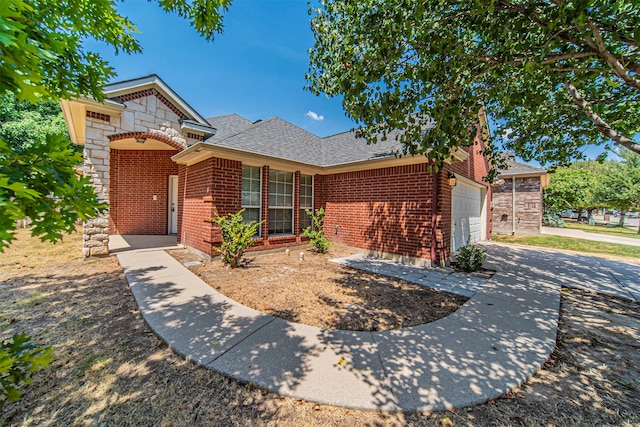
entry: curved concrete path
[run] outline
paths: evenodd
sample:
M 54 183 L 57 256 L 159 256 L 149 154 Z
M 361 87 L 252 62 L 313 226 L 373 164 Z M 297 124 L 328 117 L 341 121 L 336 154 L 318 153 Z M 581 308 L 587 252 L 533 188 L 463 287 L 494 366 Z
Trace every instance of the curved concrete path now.
M 385 332 L 355 332 L 323 329 L 285 321 L 250 309 L 218 293 L 190 272 L 161 249 L 135 249 L 135 243 L 131 250 L 119 249 L 118 258 L 143 315 L 152 330 L 177 352 L 196 363 L 242 381 L 251 381 L 257 386 L 282 394 L 306 400 L 346 407 L 398 411 L 435 410 L 473 405 L 499 396 L 522 383 L 544 363 L 555 345 L 561 285 L 565 284 L 565 277 L 588 280 L 594 273 L 585 271 L 582 265 L 574 264 L 568 269 L 559 267 L 554 255 L 539 255 L 532 263 L 530 250 L 488 245 L 490 267 L 499 271 L 468 302 L 452 315 L 429 324 Z

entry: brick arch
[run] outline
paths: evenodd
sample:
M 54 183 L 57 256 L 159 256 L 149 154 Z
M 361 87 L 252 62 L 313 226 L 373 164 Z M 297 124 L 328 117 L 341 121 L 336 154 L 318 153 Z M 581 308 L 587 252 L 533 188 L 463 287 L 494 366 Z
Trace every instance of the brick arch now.
M 109 141 L 116 141 L 124 139 L 134 138 L 151 138 L 162 142 L 179 151 L 181 151 L 186 147 L 170 137 L 159 132 L 126 132 L 122 133 L 108 136 Z

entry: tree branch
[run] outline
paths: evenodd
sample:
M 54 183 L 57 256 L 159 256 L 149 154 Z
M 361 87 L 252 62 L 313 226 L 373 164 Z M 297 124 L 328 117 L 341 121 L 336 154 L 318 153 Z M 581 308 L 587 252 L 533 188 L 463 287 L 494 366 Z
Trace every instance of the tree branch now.
M 604 59 L 609 65 L 617 76 L 621 78 L 626 84 L 640 91 L 640 82 L 630 75 L 625 68 L 611 52 L 609 52 L 602 38 L 599 30 L 596 26 L 589 22 L 585 25 L 593 32 L 593 42 L 600 57 Z M 588 36 L 585 38 L 590 41 Z
M 575 86 L 567 81 L 563 83 L 565 87 L 577 106 L 585 112 L 585 113 L 594 124 L 597 130 L 605 137 L 610 139 L 616 143 L 625 147 L 632 151 L 640 154 L 640 145 L 626 136 L 620 134 L 616 131 L 597 114 L 592 110 L 590 105 L 582 96 Z

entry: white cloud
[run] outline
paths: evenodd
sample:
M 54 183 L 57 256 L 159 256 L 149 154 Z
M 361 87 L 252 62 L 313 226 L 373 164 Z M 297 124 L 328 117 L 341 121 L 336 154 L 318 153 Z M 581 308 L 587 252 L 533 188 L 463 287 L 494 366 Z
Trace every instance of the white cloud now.
M 320 121 L 324 120 L 324 116 L 323 115 L 319 115 L 316 113 L 312 111 L 309 111 L 304 115 L 316 121 Z

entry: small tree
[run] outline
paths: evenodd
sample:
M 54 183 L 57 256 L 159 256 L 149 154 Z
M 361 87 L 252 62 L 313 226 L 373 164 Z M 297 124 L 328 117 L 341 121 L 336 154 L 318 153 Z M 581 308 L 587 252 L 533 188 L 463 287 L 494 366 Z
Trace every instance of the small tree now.
M 239 265 L 247 249 L 256 243 L 253 237 L 255 236 L 262 222 L 251 221 L 246 223 L 242 215 L 244 208 L 238 212 L 222 216 L 215 212 L 216 217 L 211 219 L 212 222 L 220 227 L 221 237 L 222 242 L 220 247 L 212 247 L 220 253 L 223 263 L 235 268 Z
M 320 208 L 315 211 L 315 215 L 311 210 L 305 210 L 306 214 L 310 217 L 313 223 L 313 226 L 307 226 L 302 233 L 310 238 L 310 245 L 316 249 L 319 253 L 326 253 L 330 245 L 330 243 L 324 234 L 323 229 L 325 214 L 324 208 Z

